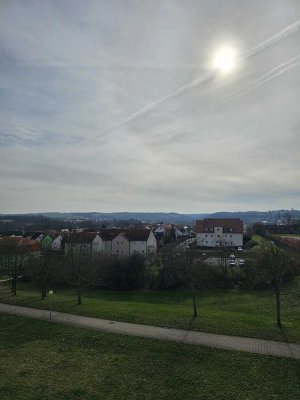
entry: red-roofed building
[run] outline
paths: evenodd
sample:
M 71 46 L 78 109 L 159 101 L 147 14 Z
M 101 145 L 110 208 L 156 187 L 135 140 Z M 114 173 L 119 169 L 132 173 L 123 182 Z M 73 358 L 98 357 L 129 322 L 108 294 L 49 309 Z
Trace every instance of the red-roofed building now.
M 222 246 L 229 247 L 238 247 L 243 246 L 243 221 L 237 218 L 231 218 L 217 219 L 207 218 L 209 219 L 200 220 L 196 221 L 197 245 L 207 247 L 218 247 Z
M 10 236 L 12 237 L 6 237 L 0 238 L 0 253 L 6 251 L 15 252 L 18 254 L 23 254 L 39 252 L 41 249 L 41 244 L 39 241 L 17 236 L 16 237 Z

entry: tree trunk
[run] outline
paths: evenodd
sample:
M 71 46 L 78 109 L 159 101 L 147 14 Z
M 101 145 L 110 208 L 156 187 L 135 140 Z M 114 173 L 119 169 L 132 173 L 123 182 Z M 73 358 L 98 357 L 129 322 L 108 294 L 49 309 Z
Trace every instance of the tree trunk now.
M 193 312 L 193 317 L 196 318 L 198 316 L 197 309 L 196 297 L 194 291 L 192 293 Z
M 17 282 L 17 278 L 14 277 L 12 280 L 12 289 L 13 295 L 16 295 Z
M 78 300 L 77 304 L 80 305 L 81 305 L 82 301 L 81 300 L 81 287 L 79 284 L 77 291 L 78 296 Z
M 46 288 L 43 284 L 42 286 L 41 295 L 41 296 L 42 301 L 45 297 L 46 299 Z
M 277 325 L 280 329 L 282 325 L 281 322 L 281 303 L 280 294 L 280 290 L 276 289 L 275 291 L 276 305 L 276 315 Z

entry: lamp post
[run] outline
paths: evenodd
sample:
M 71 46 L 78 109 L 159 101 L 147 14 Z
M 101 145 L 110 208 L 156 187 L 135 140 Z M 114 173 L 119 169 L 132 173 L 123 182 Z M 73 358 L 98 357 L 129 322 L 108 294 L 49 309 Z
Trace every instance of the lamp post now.
M 49 291 L 49 317 L 51 323 L 52 320 L 52 303 L 53 291 L 51 291 L 53 290 Z

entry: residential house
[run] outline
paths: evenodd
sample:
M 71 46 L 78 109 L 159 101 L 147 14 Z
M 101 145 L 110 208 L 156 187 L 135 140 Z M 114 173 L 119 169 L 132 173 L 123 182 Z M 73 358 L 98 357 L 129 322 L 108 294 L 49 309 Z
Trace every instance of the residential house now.
M 116 235 L 112 240 L 112 255 L 125 256 L 130 256 L 134 254 L 140 254 L 146 258 L 150 262 L 154 260 L 156 256 L 157 244 L 154 234 L 150 229 L 126 229 Z
M 218 219 L 206 218 L 208 219 L 200 220 L 196 221 L 197 245 L 207 247 L 236 247 L 243 246 L 243 222 L 238 218 L 230 218 Z
M 51 243 L 51 249 L 54 251 L 62 251 L 63 249 L 63 235 L 61 234 L 59 234 L 55 236 Z
M 130 242 L 128 238 L 126 236 L 125 232 L 121 232 L 114 237 L 111 242 L 112 244 L 112 255 L 123 256 L 130 256 Z
M 76 232 L 71 234 L 65 238 L 65 255 L 74 250 L 78 251 L 82 250 L 94 252 L 102 252 L 102 240 L 97 232 Z
M 33 240 L 18 236 L 8 236 L 6 237 L 1 237 L 0 240 L 0 252 L 4 252 L 7 250 L 12 251 L 14 248 L 18 254 L 22 254 L 22 255 L 30 253 L 36 253 L 40 252 L 41 248 L 41 245 L 39 241 Z
M 97 231 L 102 240 L 102 250 L 105 254 L 109 255 L 113 254 L 112 245 L 112 241 L 124 230 L 115 228 L 110 229 L 106 228 L 104 228 Z
M 51 235 L 47 234 L 45 234 L 41 241 L 43 249 L 44 248 L 51 248 L 52 240 L 53 242 L 53 237 Z
M 129 253 L 132 255 L 138 253 L 142 255 L 150 262 L 154 261 L 156 257 L 157 248 L 157 244 L 156 239 L 153 233 L 150 229 L 133 229 L 126 231 L 126 236 L 130 243 Z
M 32 232 L 25 232 L 23 236 L 28 239 L 36 240 L 38 241 L 42 241 L 42 239 L 43 239 L 45 235 L 44 236 L 43 232 L 38 231 L 34 231 Z
M 169 224 L 159 224 L 155 229 L 154 227 L 153 232 L 155 236 L 158 234 L 162 234 L 163 240 L 165 243 L 176 239 L 175 230 L 174 226 Z M 160 238 L 162 236 L 160 235 L 156 236 Z

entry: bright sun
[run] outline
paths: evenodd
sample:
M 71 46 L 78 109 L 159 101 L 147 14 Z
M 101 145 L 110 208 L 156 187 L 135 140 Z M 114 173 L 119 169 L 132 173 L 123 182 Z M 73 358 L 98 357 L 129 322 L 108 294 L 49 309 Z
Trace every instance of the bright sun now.
M 236 59 L 236 53 L 233 48 L 229 47 L 223 47 L 216 52 L 213 63 L 213 67 L 223 73 L 227 73 L 231 71 L 235 68 L 237 62 Z

